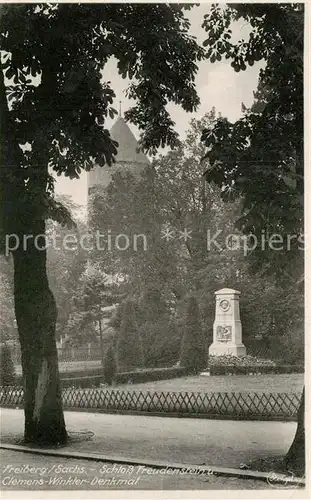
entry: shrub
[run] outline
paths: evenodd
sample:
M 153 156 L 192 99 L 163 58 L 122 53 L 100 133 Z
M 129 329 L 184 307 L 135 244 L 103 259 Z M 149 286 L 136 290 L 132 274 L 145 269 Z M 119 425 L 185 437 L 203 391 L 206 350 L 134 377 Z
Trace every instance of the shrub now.
M 218 376 L 227 375 L 247 375 L 256 374 L 260 375 L 269 374 L 279 374 L 304 373 L 304 369 L 303 365 L 281 365 L 275 366 L 267 365 L 259 366 L 261 365 L 253 366 L 224 365 L 212 365 L 210 368 L 210 375 Z
M 277 353 L 278 357 L 282 360 L 283 364 L 304 364 L 304 326 L 294 325 L 292 330 L 289 328 L 290 331 L 286 332 L 281 336 L 279 338 L 279 342 L 277 348 Z
M 142 285 L 142 291 L 135 304 L 136 308 L 136 318 L 142 342 L 144 358 L 144 366 L 150 368 L 171 366 L 178 360 L 180 353 L 180 336 L 178 331 L 172 318 L 172 311 L 169 304 L 170 300 L 166 291 L 159 289 L 157 283 Z
M 118 371 L 128 371 L 137 368 L 142 368 L 144 364 L 142 344 L 135 316 L 134 305 L 129 299 L 123 306 L 122 311 L 122 317 L 119 334 L 118 333 L 117 350 L 117 355 Z
M 86 369 L 82 369 L 71 371 L 64 372 L 60 373 L 60 377 L 61 379 L 74 378 L 88 377 L 103 376 L 103 368 L 101 367 L 91 367 L 93 368 Z
M 165 380 L 175 378 L 182 377 L 186 375 L 186 369 L 182 367 L 173 367 L 169 368 L 158 368 L 154 369 L 140 370 L 129 372 L 117 373 L 114 379 L 114 382 L 120 384 L 125 384 L 129 382 L 134 383 L 141 383 L 150 381 Z
M 206 367 L 206 344 L 202 328 L 199 317 L 199 311 L 198 304 L 195 297 L 190 297 L 188 304 L 186 319 L 183 328 L 183 334 L 180 358 L 180 364 L 190 373 L 197 373 Z
M 8 345 L 4 344 L 1 348 L 0 363 L 0 386 L 7 386 L 14 385 L 15 381 L 15 371 L 14 364 L 12 358 L 10 349 Z
M 173 367 L 169 368 L 163 368 L 140 370 L 132 371 L 130 372 L 116 373 L 112 381 L 116 384 L 126 384 L 130 382 L 133 383 L 141 383 L 149 381 L 164 380 L 181 377 L 187 375 L 186 370 L 180 367 Z M 85 388 L 100 387 L 100 385 L 106 381 L 104 375 L 87 375 L 89 376 L 69 377 L 61 380 L 61 384 L 62 388 Z
M 241 356 L 225 355 L 217 356 L 209 355 L 209 366 L 225 366 L 252 367 L 256 366 L 260 367 L 265 366 L 272 366 L 272 367 L 276 366 L 276 362 L 271 360 L 263 359 L 258 358 L 250 355 Z
M 179 359 L 180 351 L 180 333 L 173 322 L 167 316 L 154 322 L 145 322 L 140 328 L 141 338 L 143 343 L 145 366 L 146 368 L 167 367 L 172 366 Z
M 285 364 L 279 364 L 274 361 L 260 358 L 249 355 L 239 357 L 231 355 L 224 355 L 220 356 L 209 356 L 209 369 L 211 375 L 248 374 L 252 373 L 269 374 L 304 373 L 304 368 L 302 364 L 291 365 Z
M 61 385 L 62 389 L 73 388 L 85 389 L 86 388 L 100 387 L 100 384 L 103 383 L 104 379 L 103 375 L 97 375 L 93 376 L 91 375 L 89 376 L 85 376 L 69 378 L 69 377 L 61 380 Z
M 117 367 L 114 350 L 113 346 L 111 345 L 107 351 L 104 361 L 104 370 L 103 368 L 105 382 L 110 386 L 111 386 L 115 375 L 117 371 Z

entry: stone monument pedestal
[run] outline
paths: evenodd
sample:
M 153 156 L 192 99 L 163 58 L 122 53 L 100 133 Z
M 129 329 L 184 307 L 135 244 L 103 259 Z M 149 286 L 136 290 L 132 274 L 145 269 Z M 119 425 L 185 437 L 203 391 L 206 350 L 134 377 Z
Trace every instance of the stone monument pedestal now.
M 225 288 L 216 292 L 216 309 L 215 320 L 213 326 L 213 342 L 209 348 L 209 354 L 216 356 L 226 355 L 243 356 L 246 354 L 246 349 L 242 341 L 242 327 L 240 319 L 239 298 L 241 292 L 231 289 Z

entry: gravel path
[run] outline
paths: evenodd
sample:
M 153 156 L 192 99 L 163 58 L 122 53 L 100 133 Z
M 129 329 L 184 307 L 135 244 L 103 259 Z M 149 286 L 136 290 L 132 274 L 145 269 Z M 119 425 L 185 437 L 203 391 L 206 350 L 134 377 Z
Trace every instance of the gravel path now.
M 241 462 L 246 463 L 250 460 L 266 456 L 277 456 L 284 455 L 292 442 L 296 427 L 295 422 L 275 422 L 212 420 L 119 415 L 79 412 L 65 412 L 65 418 L 68 431 L 75 433 L 83 431 L 89 431 L 94 434 L 90 440 L 74 440 L 70 445 L 70 449 L 80 451 L 99 453 L 106 455 L 181 463 L 215 465 L 226 467 L 239 468 Z M 17 439 L 22 439 L 24 418 L 22 410 L 8 409 L 1 409 L 1 440 L 5 443 L 10 442 L 15 444 Z

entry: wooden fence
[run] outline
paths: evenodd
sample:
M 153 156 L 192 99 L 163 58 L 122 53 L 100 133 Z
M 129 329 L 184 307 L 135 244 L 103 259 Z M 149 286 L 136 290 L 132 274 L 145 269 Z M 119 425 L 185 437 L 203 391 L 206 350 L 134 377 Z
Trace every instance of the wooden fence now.
M 101 388 L 97 389 L 81 389 L 69 388 L 62 391 L 63 404 L 65 409 L 79 409 L 108 412 L 132 413 L 211 418 L 253 419 L 272 420 L 295 420 L 299 405 L 300 395 L 295 393 L 206 393 L 184 392 L 157 392 L 127 391 Z M 1 387 L 0 392 L 0 406 L 23 407 L 23 387 Z

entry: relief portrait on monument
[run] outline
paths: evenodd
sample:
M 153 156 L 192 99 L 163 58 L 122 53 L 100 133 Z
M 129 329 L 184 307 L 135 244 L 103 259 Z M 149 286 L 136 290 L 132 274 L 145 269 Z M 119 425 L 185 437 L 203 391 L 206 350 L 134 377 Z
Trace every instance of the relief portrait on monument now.
M 221 308 L 223 312 L 227 312 L 230 308 L 230 304 L 228 300 L 225 299 L 220 301 L 220 308 Z
M 230 326 L 222 326 L 218 325 L 216 331 L 216 340 L 219 342 L 228 342 L 232 340 L 232 327 Z

